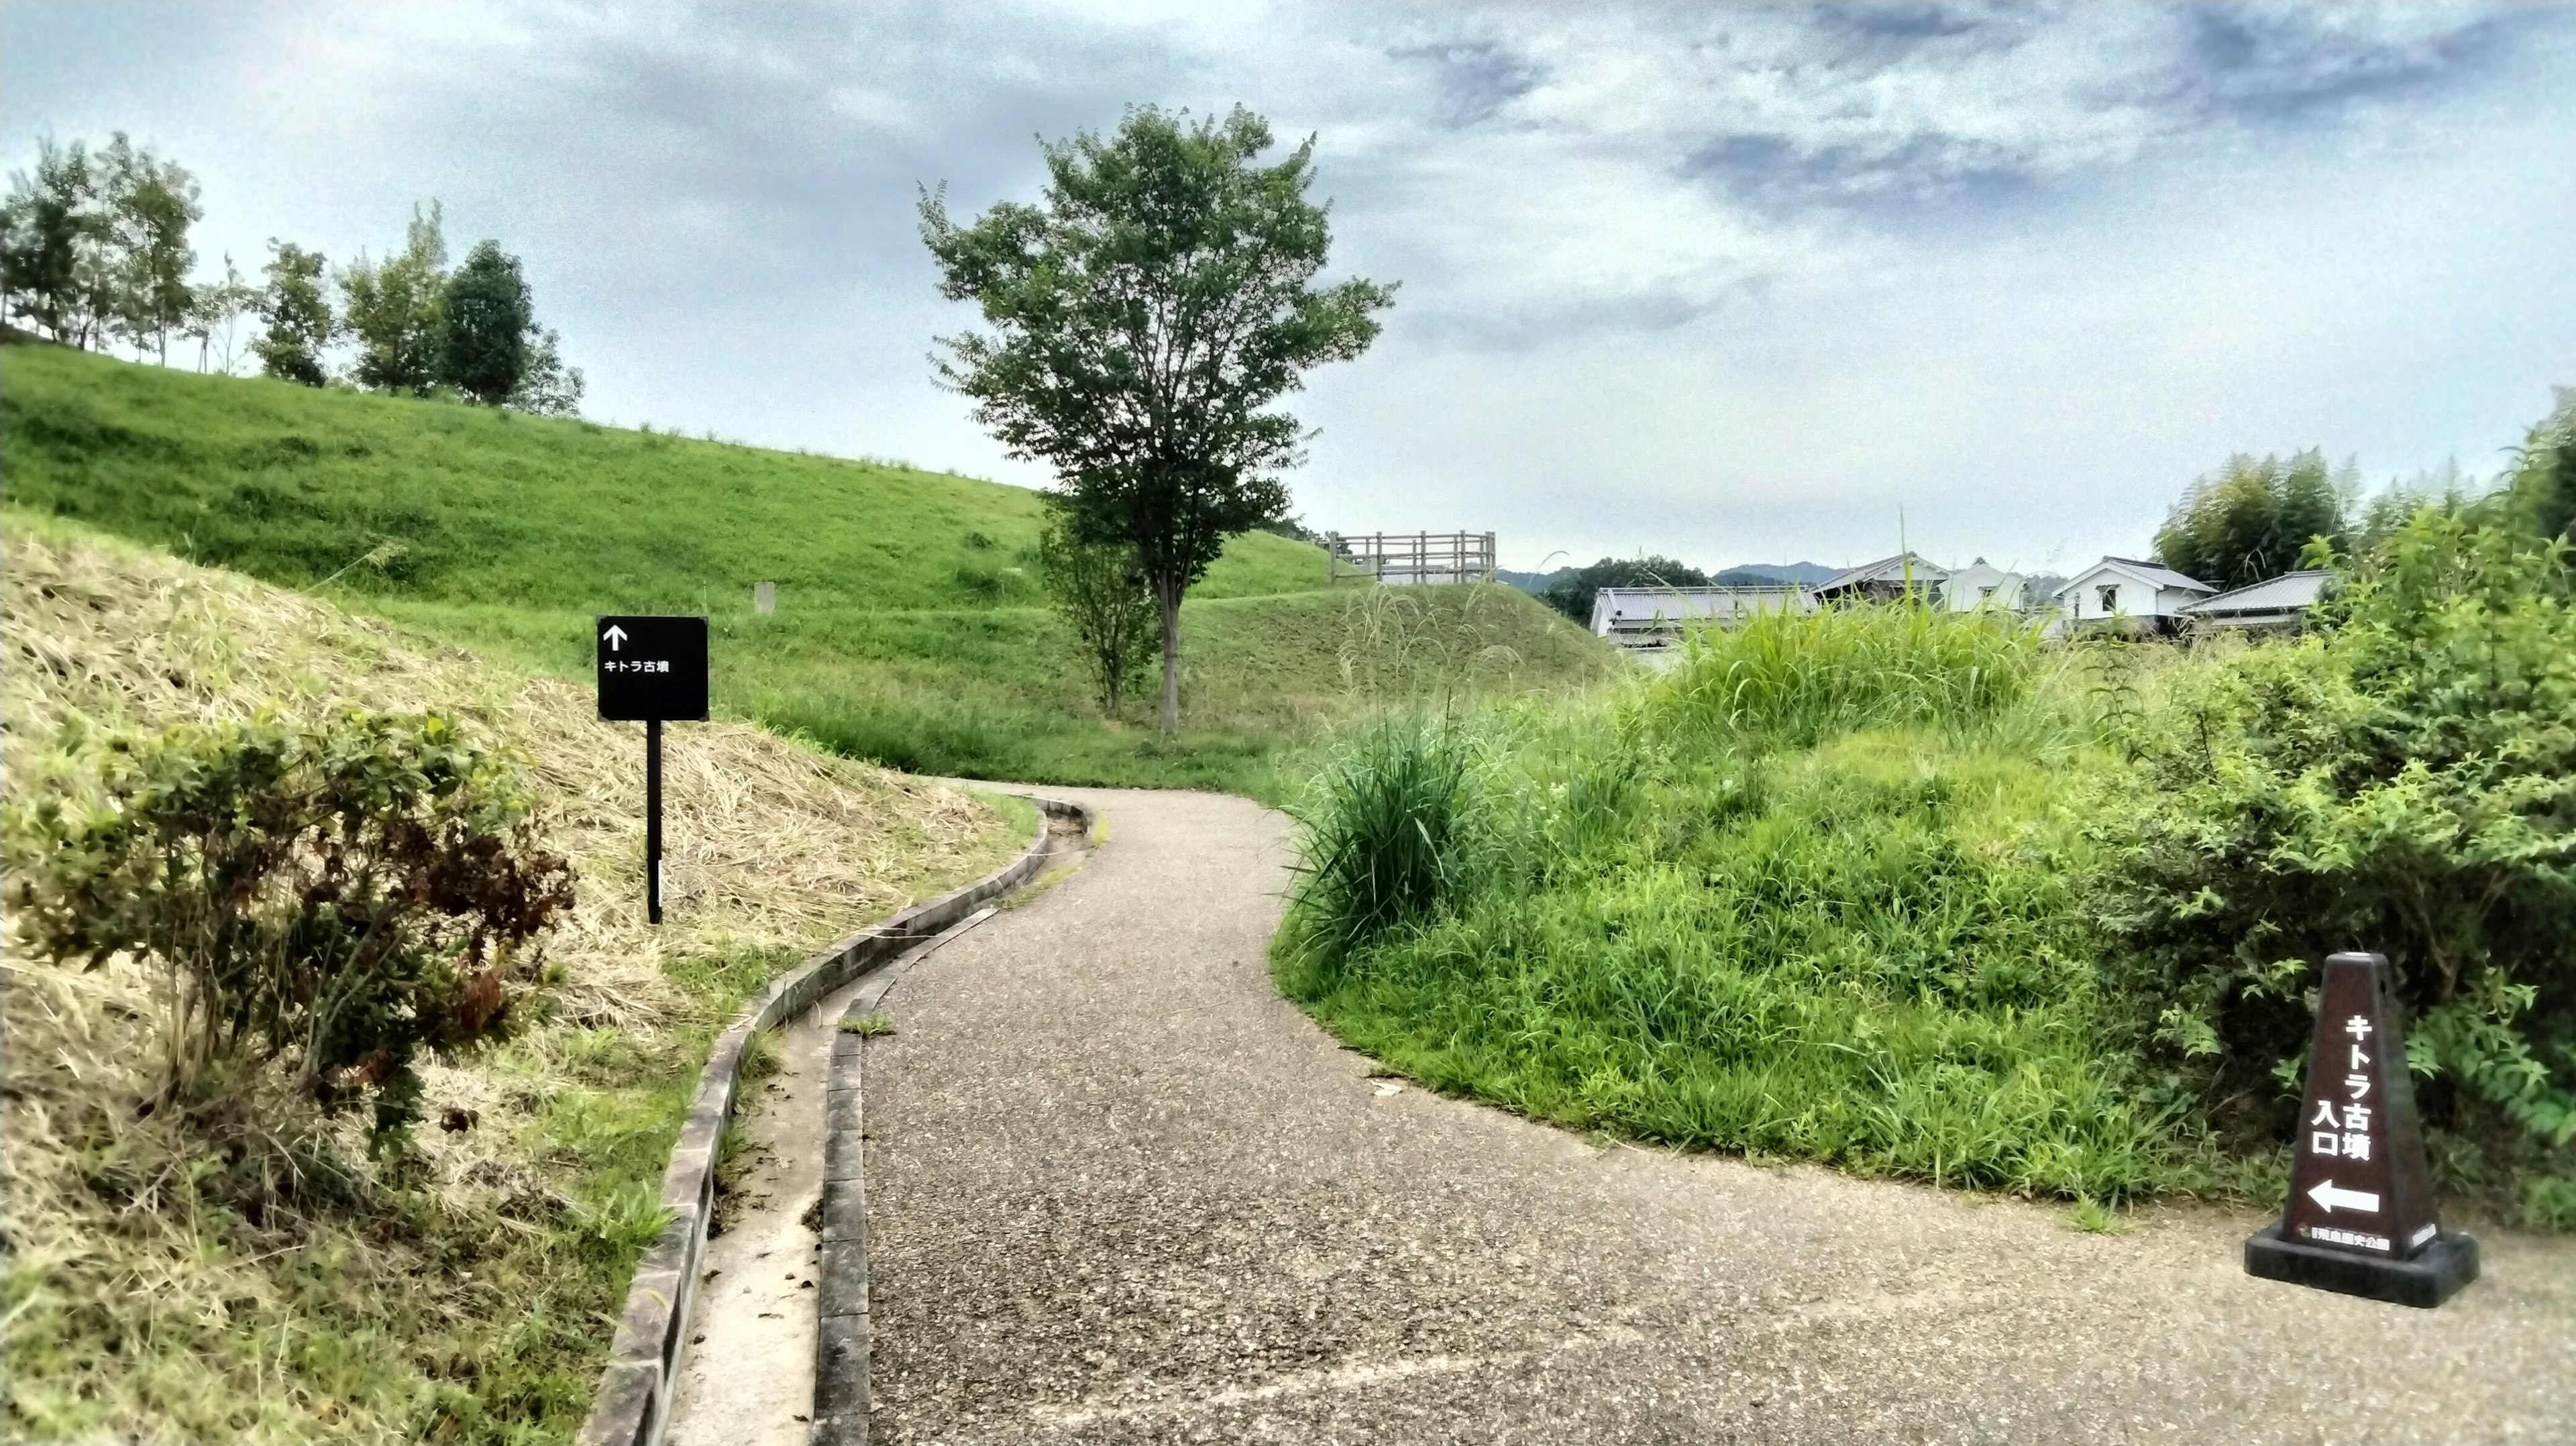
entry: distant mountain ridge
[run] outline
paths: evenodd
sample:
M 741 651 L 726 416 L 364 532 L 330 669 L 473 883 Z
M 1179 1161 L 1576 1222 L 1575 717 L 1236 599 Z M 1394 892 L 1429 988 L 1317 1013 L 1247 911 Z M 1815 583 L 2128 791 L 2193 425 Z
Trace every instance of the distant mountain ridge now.
M 1750 564 L 1729 568 L 1712 575 L 1712 584 L 1719 586 L 1744 586 L 1772 582 L 1819 583 L 1838 575 L 1843 569 L 1802 561 L 1782 564 Z

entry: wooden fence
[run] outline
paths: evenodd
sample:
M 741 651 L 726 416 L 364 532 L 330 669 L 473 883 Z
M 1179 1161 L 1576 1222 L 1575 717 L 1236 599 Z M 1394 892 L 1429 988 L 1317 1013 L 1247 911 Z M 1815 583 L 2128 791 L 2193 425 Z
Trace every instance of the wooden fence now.
M 1496 577 L 1496 534 L 1459 532 L 1442 534 L 1419 532 L 1412 534 L 1327 535 L 1328 582 L 1336 584 L 1345 576 L 1391 584 L 1429 584 L 1495 581 Z

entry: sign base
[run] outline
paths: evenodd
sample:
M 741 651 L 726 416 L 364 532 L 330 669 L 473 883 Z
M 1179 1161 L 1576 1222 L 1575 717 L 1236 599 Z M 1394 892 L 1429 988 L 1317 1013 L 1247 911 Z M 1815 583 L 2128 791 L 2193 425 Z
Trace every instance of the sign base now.
M 2243 1249 L 2247 1274 L 2418 1308 L 2435 1308 L 2479 1275 L 2479 1255 L 2475 1240 L 2467 1235 L 2447 1233 L 2437 1236 L 2413 1260 L 2386 1260 L 2282 1238 L 2282 1223 L 2276 1222 L 2249 1237 Z

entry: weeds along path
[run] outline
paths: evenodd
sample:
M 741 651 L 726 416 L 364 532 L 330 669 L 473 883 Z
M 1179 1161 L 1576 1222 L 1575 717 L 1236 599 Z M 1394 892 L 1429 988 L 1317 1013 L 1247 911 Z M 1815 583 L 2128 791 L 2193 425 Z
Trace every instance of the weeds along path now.
M 2576 1438 L 2576 1243 L 2489 1235 L 2485 1279 L 2438 1312 L 2416 1312 L 2248 1280 L 2238 1262 L 2250 1215 L 2201 1209 L 2163 1211 L 2116 1237 L 2075 1233 L 2051 1209 L 1794 1169 L 1610 1147 L 1378 1078 L 1274 992 L 1264 956 L 1287 881 L 1284 820 L 1245 801 L 1207 795 L 1053 790 L 1099 808 L 1109 839 L 1081 869 L 922 961 L 884 1000 L 898 1032 L 869 1041 L 865 1072 L 876 1442 L 1372 1441 L 2502 1441 Z

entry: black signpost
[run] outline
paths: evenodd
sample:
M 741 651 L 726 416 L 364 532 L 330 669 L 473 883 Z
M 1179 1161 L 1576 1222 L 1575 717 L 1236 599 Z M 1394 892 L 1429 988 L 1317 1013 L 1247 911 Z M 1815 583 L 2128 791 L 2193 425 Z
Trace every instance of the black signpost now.
M 597 693 L 600 718 L 611 721 L 644 721 L 647 726 L 647 797 L 646 862 L 648 922 L 658 925 L 662 918 L 661 838 L 661 724 L 666 721 L 704 721 L 708 716 L 708 621 L 705 616 L 629 615 L 597 618 Z
M 2472 1237 L 2443 1230 L 2439 1224 L 2407 1064 L 2401 1017 L 2385 957 L 2347 952 L 2326 961 L 2284 1217 L 2247 1240 L 2245 1269 L 2253 1275 L 2418 1307 L 2435 1307 L 2478 1275 L 2478 1250 Z

